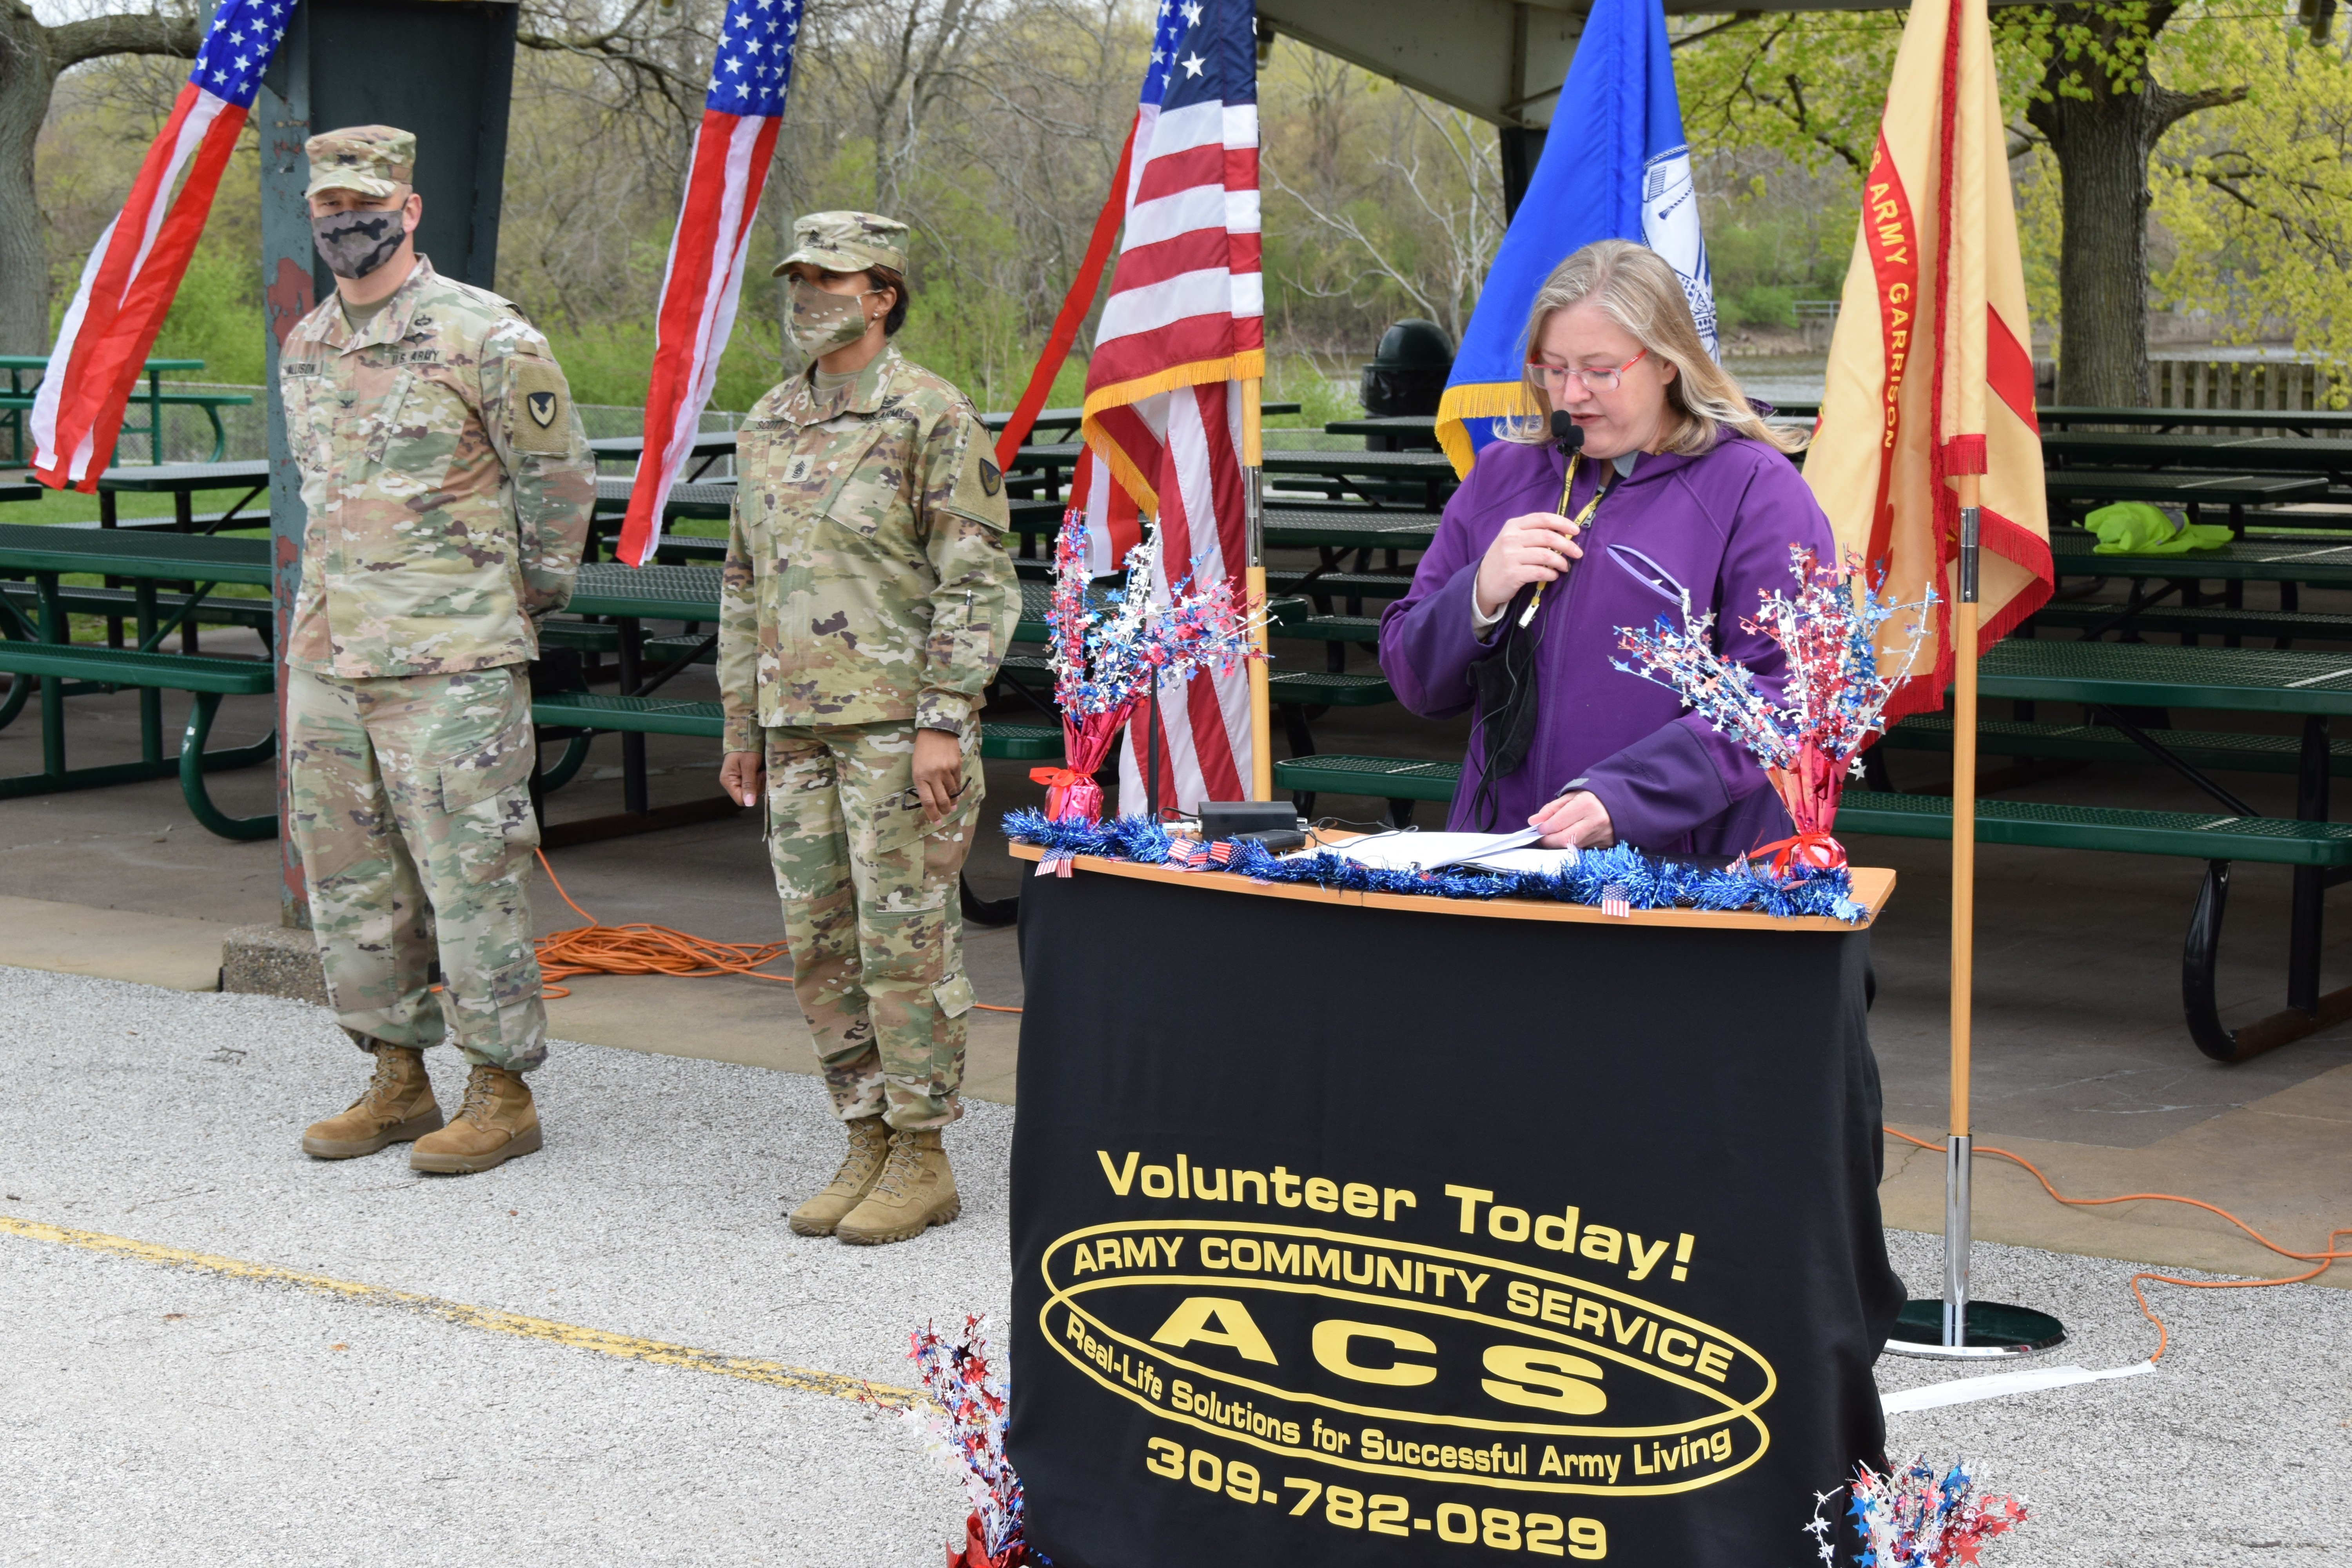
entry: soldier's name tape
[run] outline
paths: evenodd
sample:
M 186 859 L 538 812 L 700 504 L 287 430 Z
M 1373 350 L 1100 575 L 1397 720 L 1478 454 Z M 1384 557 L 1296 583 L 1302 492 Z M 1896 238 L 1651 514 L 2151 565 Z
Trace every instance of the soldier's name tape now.
M 761 1359 L 732 1355 L 463 1303 L 424 1293 L 334 1279 L 327 1276 L 68 1227 L 0 1214 L 0 1234 L 163 1267 L 190 1269 L 223 1278 L 285 1286 L 373 1306 L 398 1309 L 466 1328 L 532 1339 L 624 1360 L 638 1361 L 844 1399 L 897 1406 L 927 1402 L 919 1391 Z

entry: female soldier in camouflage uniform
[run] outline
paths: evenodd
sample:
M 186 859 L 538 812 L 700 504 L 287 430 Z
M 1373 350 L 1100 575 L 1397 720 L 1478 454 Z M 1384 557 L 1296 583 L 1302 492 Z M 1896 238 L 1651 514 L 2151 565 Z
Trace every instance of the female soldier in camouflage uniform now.
M 765 789 L 772 858 L 801 1004 L 849 1142 L 834 1183 L 791 1215 L 793 1231 L 870 1245 L 908 1239 L 961 1213 L 940 1130 L 958 1116 L 971 987 L 961 964 L 958 884 L 982 796 L 978 710 L 1018 614 L 1003 481 L 971 405 L 950 384 L 904 360 L 889 341 L 907 315 L 905 225 L 875 215 L 838 211 L 803 217 L 778 275 L 792 275 L 793 338 L 814 363 L 757 403 L 738 434 L 739 484 L 724 577 L 719 674 L 727 714 L 722 786 L 749 806 Z

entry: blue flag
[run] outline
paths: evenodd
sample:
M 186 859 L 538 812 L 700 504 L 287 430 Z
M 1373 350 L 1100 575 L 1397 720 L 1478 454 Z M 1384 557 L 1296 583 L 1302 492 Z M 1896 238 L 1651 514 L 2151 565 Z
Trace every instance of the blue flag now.
M 1559 98 L 1540 160 L 1488 273 L 1453 367 L 1437 417 L 1437 437 L 1459 473 L 1467 474 L 1477 450 L 1491 441 L 1494 418 L 1535 412 L 1524 390 L 1525 330 L 1533 297 L 1561 261 L 1586 244 L 1612 237 L 1643 242 L 1666 258 L 1679 276 L 1709 353 L 1717 347 L 1715 310 L 1689 156 L 1683 132 L 1661 0 L 1595 0 Z

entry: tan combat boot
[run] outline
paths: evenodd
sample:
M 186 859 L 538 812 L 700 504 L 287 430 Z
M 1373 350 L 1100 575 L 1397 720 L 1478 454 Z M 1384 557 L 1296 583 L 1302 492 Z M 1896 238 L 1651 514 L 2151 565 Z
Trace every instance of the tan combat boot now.
M 888 1158 L 867 1197 L 840 1221 L 835 1232 L 839 1240 L 855 1245 L 877 1245 L 913 1239 L 932 1225 L 944 1225 L 960 1216 L 961 1204 L 938 1128 L 914 1131 L 896 1131 L 891 1134 Z
M 422 1049 L 376 1042 L 368 1047 L 376 1058 L 373 1076 L 361 1097 L 343 1112 L 309 1126 L 301 1139 L 304 1152 L 320 1159 L 345 1159 L 371 1154 L 394 1142 L 412 1141 L 443 1127 L 443 1119 L 423 1064 Z
M 889 1151 L 890 1131 L 882 1116 L 877 1114 L 847 1121 L 848 1151 L 835 1176 L 826 1188 L 793 1210 L 788 1217 L 789 1227 L 796 1234 L 811 1237 L 833 1236 L 839 1222 L 868 1194 L 881 1172 Z
M 520 1074 L 478 1064 L 472 1068 L 460 1112 L 444 1130 L 417 1141 L 412 1152 L 412 1170 L 445 1173 L 473 1173 L 488 1170 L 512 1158 L 541 1148 L 541 1131 L 530 1092 Z

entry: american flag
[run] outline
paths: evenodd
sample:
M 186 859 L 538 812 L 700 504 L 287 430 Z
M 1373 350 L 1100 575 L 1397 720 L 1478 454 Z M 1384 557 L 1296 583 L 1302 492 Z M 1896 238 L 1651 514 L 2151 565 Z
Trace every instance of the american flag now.
M 1139 109 L 1121 247 L 1087 375 L 1084 437 L 1096 464 L 1088 502 L 1113 478 L 1145 512 L 1156 512 L 1164 561 L 1154 589 L 1163 598 L 1189 577 L 1196 588 L 1239 576 L 1246 562 L 1240 381 L 1265 374 L 1254 0 L 1162 0 Z M 1250 767 L 1248 676 L 1241 669 L 1169 683 L 1161 690 L 1159 798 L 1164 805 L 1244 797 Z M 1121 763 L 1122 808 L 1139 809 L 1150 709 L 1138 712 Z
M 218 183 L 293 7 L 294 0 L 222 0 L 166 121 L 143 159 L 123 208 L 95 244 L 59 328 L 32 411 L 36 477 L 51 488 L 92 490 L 111 458 L 127 404 L 204 228 Z
M 714 57 L 704 116 L 696 136 L 682 209 L 667 262 L 644 426 L 644 446 L 617 550 L 618 558 L 638 566 L 651 559 L 660 542 L 664 505 L 688 457 L 735 318 L 748 241 L 778 135 L 795 58 L 803 0 L 729 0 Z

